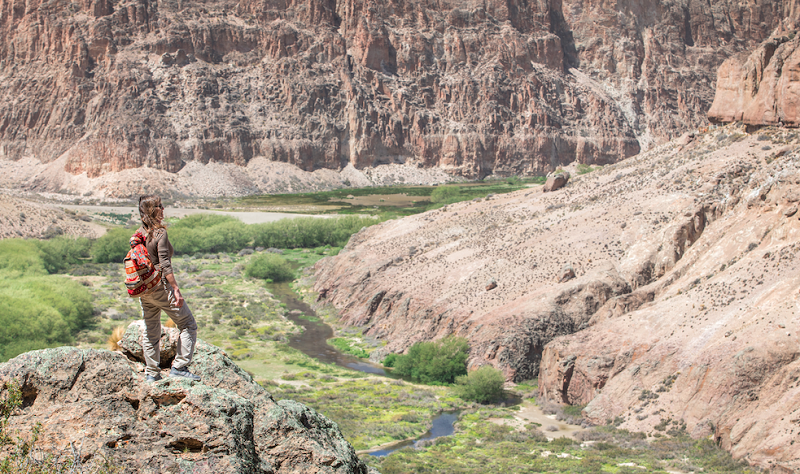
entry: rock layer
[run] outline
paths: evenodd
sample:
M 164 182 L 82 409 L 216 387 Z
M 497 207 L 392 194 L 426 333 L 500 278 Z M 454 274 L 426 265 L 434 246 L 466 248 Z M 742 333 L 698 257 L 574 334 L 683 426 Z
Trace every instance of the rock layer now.
M 597 424 L 618 418 L 623 428 L 651 431 L 669 418 L 695 436 L 713 435 L 736 456 L 767 468 L 770 460 L 795 470 L 800 448 L 789 441 L 799 433 L 800 387 L 797 383 L 800 324 L 796 305 L 800 268 L 797 258 L 800 227 L 796 214 L 800 185 L 800 134 L 771 128 L 749 136 L 743 127 L 729 126 L 706 134 L 690 135 L 604 169 L 572 178 L 564 188 L 545 194 L 539 188 L 463 203 L 367 228 L 356 234 L 338 256 L 321 260 L 316 267 L 318 303 L 334 305 L 345 324 L 361 326 L 366 334 L 386 340 L 388 345 L 372 354 L 378 360 L 389 352 L 404 352 L 412 343 L 456 334 L 470 340 L 470 367 L 491 364 L 504 371 L 509 380 L 520 381 L 537 376 L 544 398 L 563 403 L 588 404 L 584 415 Z
M 133 179 L 123 171 L 148 168 L 175 174 L 190 162 L 247 164 L 257 157 L 290 164 L 304 171 L 359 169 L 394 163 L 443 169 L 455 177 L 480 178 L 487 175 L 544 174 L 568 162 L 608 164 L 705 122 L 716 68 L 729 55 L 756 47 L 796 5 L 796 0 L 698 3 L 693 1 L 640 0 L 633 3 L 560 1 L 460 2 L 333 0 L 276 1 L 151 2 L 146 0 L 0 1 L 0 159 L 34 158 L 52 165 L 50 172 L 30 176 L 23 184 L 36 190 L 61 190 L 63 170 L 90 179 L 113 174 L 121 183 Z M 251 191 L 265 184 L 253 178 Z M 128 196 L 143 191 L 125 188 Z M 153 176 L 141 186 L 153 187 Z
M 796 29 L 789 31 L 780 31 L 748 56 L 736 56 L 725 61 L 719 69 L 716 94 L 714 101 L 708 115 L 710 120 L 716 122 L 726 122 L 741 121 L 750 125 L 784 125 L 794 127 L 800 126 L 800 37 Z
M 7 430 L 27 435 L 37 422 L 43 423 L 37 447 L 47 452 L 64 453 L 71 445 L 83 455 L 83 463 L 96 456 L 104 456 L 126 472 L 147 473 L 180 472 L 207 473 L 368 473 L 367 469 L 341 434 L 336 424 L 311 409 L 293 401 L 276 401 L 244 371 L 239 368 L 219 349 L 199 340 L 192 370 L 204 379 L 198 383 L 179 378 L 169 378 L 153 384 L 145 383 L 141 364 L 132 363 L 122 353 L 65 347 L 26 353 L 0 365 L 0 384 L 14 380 L 23 388 L 23 409 L 11 416 Z

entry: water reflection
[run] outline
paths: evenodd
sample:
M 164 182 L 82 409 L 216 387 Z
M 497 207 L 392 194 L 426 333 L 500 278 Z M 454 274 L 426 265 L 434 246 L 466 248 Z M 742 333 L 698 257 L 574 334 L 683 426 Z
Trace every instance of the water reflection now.
M 432 427 L 427 433 L 417 440 L 407 440 L 393 445 L 384 449 L 368 452 L 371 456 L 383 457 L 395 451 L 411 446 L 415 447 L 422 441 L 431 440 L 439 437 L 452 435 L 455 431 L 454 424 L 458 419 L 459 412 L 444 412 L 432 421 Z

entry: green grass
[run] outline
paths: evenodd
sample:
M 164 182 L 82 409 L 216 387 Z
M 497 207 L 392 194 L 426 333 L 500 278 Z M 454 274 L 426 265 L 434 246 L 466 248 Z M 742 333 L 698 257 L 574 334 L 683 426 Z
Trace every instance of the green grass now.
M 605 472 L 625 473 L 642 472 L 665 473 L 669 470 L 696 471 L 702 470 L 707 473 L 752 473 L 757 472 L 743 463 L 731 460 L 731 456 L 708 440 L 693 440 L 686 436 L 648 441 L 635 433 L 603 427 L 588 430 L 583 438 L 594 443 L 582 446 L 581 442 L 568 438 L 557 438 L 549 442 L 544 434 L 534 427 L 518 429 L 493 423 L 488 419 L 507 417 L 509 410 L 494 408 L 463 411 L 455 435 L 437 440 L 425 449 L 403 449 L 384 458 L 361 457 L 369 464 L 385 474 L 443 472 L 482 474 L 486 472 L 596 473 Z M 620 464 L 633 463 L 633 467 Z
M 340 338 L 333 338 L 328 340 L 328 343 L 337 348 L 340 352 L 352 355 L 359 358 L 369 358 L 369 353 L 360 347 L 356 346 L 357 342 L 352 340 L 348 338 Z
M 398 186 L 342 189 L 338 190 L 309 193 L 262 195 L 249 196 L 230 201 L 227 204 L 233 207 L 248 209 L 271 209 L 293 212 L 327 214 L 331 213 L 342 214 L 365 214 L 376 215 L 382 220 L 391 219 L 416 214 L 440 207 L 449 203 L 485 197 L 490 194 L 501 194 L 524 189 L 527 184 L 541 184 L 545 181 L 543 177 L 522 178 L 513 177 L 503 180 L 452 184 L 444 186 Z M 348 196 L 361 197 L 393 194 L 404 194 L 411 197 L 418 196 L 420 200 L 407 207 L 400 207 L 376 203 L 366 206 L 347 201 Z M 434 193 L 447 195 L 444 199 L 434 202 L 429 201 Z M 447 188 L 447 192 L 437 190 Z
M 297 388 L 284 386 L 273 390 L 273 397 L 284 399 L 293 399 L 316 409 L 336 422 L 349 442 L 359 451 L 386 443 L 420 436 L 428 430 L 432 419 L 442 411 L 463 407 L 464 403 L 455 397 L 445 388 L 420 386 L 401 381 L 375 377 L 357 380 L 325 382 L 315 378 L 306 378 L 310 386 Z

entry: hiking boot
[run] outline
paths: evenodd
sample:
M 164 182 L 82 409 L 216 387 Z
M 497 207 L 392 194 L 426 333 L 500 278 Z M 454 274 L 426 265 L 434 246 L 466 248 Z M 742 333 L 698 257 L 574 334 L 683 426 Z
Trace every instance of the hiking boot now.
M 160 374 L 154 375 L 156 376 L 148 375 L 146 377 L 146 382 L 151 383 L 162 380 L 162 378 Z
M 169 376 L 172 377 L 184 377 L 196 381 L 200 381 L 201 379 L 200 377 L 192 373 L 184 367 L 179 369 L 172 366 Z

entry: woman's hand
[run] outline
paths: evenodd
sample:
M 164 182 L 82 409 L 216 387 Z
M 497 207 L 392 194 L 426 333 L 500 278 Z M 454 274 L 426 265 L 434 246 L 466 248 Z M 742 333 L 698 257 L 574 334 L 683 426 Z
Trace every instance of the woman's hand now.
M 184 300 L 175 279 L 174 274 L 170 273 L 164 276 L 167 281 L 173 289 L 173 293 L 175 300 L 175 307 L 180 308 L 184 305 Z
M 182 307 L 184 303 L 184 299 L 179 289 L 177 288 L 173 288 L 173 294 L 175 299 L 175 303 L 176 307 L 180 308 Z

